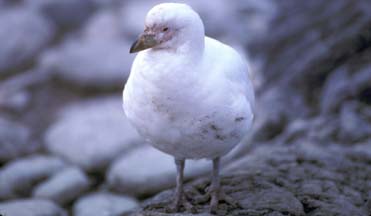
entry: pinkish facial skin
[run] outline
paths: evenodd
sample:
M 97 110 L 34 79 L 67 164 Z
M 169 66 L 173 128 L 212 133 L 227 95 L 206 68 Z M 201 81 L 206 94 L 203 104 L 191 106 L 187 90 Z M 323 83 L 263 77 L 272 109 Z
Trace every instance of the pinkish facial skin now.
M 133 53 L 141 51 L 150 48 L 156 49 L 160 49 L 167 48 L 167 47 L 164 43 L 171 40 L 175 34 L 177 30 L 164 25 L 154 25 L 150 27 L 146 26 L 144 31 L 139 38 L 132 46 L 129 53 Z
M 161 44 L 172 39 L 173 35 L 174 35 L 176 30 L 174 29 L 169 28 L 168 26 L 162 25 L 154 25 L 150 27 L 146 27 L 144 31 L 145 34 L 154 34 L 155 36 L 155 38 L 158 44 Z

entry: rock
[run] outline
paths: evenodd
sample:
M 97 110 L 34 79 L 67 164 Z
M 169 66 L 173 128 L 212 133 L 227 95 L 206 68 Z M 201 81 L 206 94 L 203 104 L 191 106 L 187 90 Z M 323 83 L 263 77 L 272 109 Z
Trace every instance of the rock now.
M 366 206 L 366 210 L 368 210 L 369 215 L 371 212 L 371 191 L 368 196 L 368 200 Z
M 321 104 L 321 109 L 322 113 L 330 114 L 334 112 L 340 112 L 342 104 L 348 100 L 357 99 L 363 102 L 362 92 L 370 88 L 371 76 L 369 72 L 371 69 L 371 65 L 363 59 L 370 55 L 371 51 L 370 51 L 363 54 L 352 60 L 344 66 L 336 70 L 330 74 L 325 83 L 322 91 Z M 360 65 L 356 71 L 353 65 Z M 365 102 L 367 103 L 367 98 Z
M 0 75 L 4 75 L 22 67 L 34 60 L 34 59 L 40 52 L 52 39 L 55 31 L 53 25 L 46 19 L 37 13 L 27 10 L 15 9 L 2 10 L 0 16 L 0 39 L 1 43 L 0 52 Z
M 25 126 L 7 119 L 0 117 L 0 162 L 5 162 L 9 160 L 13 159 L 25 154 L 32 152 L 34 146 L 31 145 L 30 138 L 30 130 Z
M 363 1 L 350 5 L 345 0 L 341 0 L 336 4 L 329 2 L 325 5 L 314 1 L 303 4 L 293 1 L 277 4 L 273 19 L 269 26 L 269 31 L 273 34 L 264 34 L 259 38 L 255 38 L 252 43 L 247 43 L 251 58 L 261 62 L 262 82 L 257 89 L 257 105 L 255 126 L 249 143 L 271 143 L 293 145 L 307 140 L 322 145 L 329 145 L 333 143 L 352 145 L 369 139 L 364 135 L 368 132 L 369 119 L 364 118 L 363 111 L 358 111 L 369 104 L 370 86 L 371 77 L 369 57 L 371 53 L 371 39 L 370 35 L 371 17 L 366 11 L 371 7 Z M 346 119 L 361 123 L 362 128 L 354 132 L 354 123 L 345 126 Z M 348 111 L 344 106 L 350 102 L 359 104 L 356 111 Z M 346 7 L 348 13 L 342 13 Z M 348 133 L 353 130 L 353 134 Z
M 133 58 L 133 56 L 129 56 L 128 52 L 130 45 L 123 41 L 86 42 L 82 41 L 70 41 L 63 44 L 61 48 L 47 53 L 42 61 L 43 66 L 48 70 L 53 72 L 57 78 L 81 87 L 89 87 L 101 89 L 109 89 L 121 87 L 125 82 L 128 76 Z
M 106 192 L 99 192 L 97 193 L 90 194 L 81 198 L 74 204 L 73 208 L 73 212 L 74 216 L 89 216 L 94 215 L 105 216 L 122 215 L 130 211 L 139 205 L 136 200 L 130 197 L 126 196 L 118 195 Z
M 303 118 L 309 115 L 309 110 L 305 103 L 305 101 L 302 96 L 296 93 L 288 88 L 282 88 L 273 86 L 273 87 L 265 90 L 259 98 L 257 102 L 257 106 L 256 110 L 258 110 L 255 123 L 253 130 L 253 137 L 254 141 L 264 141 L 272 139 L 284 131 L 290 119 Z M 292 112 L 292 110 L 300 110 L 300 112 Z
M 122 39 L 122 31 L 119 27 L 120 25 L 119 18 L 116 13 L 113 13 L 112 10 L 104 9 L 102 9 L 89 19 L 88 23 L 87 23 L 82 32 L 84 40 L 95 42 L 93 41 L 106 41 L 112 40 L 110 41 L 118 40 Z
M 362 143 L 354 146 L 352 146 L 352 150 L 357 153 L 359 153 L 359 155 L 363 155 L 363 154 L 367 156 L 365 157 L 371 157 L 371 143 L 369 143 L 365 142 L 363 145 Z
M 321 111 L 325 113 L 333 112 L 337 110 L 341 103 L 343 101 L 349 97 L 348 93 L 350 93 L 348 83 L 350 78 L 346 69 L 344 68 L 340 68 L 330 74 L 325 83 L 321 99 Z
M 3 108 L 19 112 L 24 111 L 29 104 L 30 104 L 31 96 L 29 92 L 25 91 L 16 91 L 18 92 L 13 92 L 6 94 L 0 94 L 0 107 Z
M 221 183 L 225 192 L 240 203 L 241 208 L 235 208 L 224 203 L 220 204 L 216 215 L 254 215 L 258 216 L 269 215 L 356 215 L 360 216 L 367 215 L 367 198 L 370 190 L 371 172 L 371 167 L 366 165 L 371 161 L 371 154 L 366 154 L 336 145 L 325 147 L 307 143 L 301 143 L 293 146 L 271 145 L 261 145 L 248 155 L 243 157 L 227 166 L 225 172 L 222 176 Z M 173 190 L 163 192 L 148 200 L 143 205 L 142 210 L 137 211 L 135 215 L 171 215 L 166 213 L 166 208 L 173 200 Z M 205 196 L 206 188 L 210 183 L 209 178 L 203 178 L 186 185 L 185 191 L 194 207 L 195 213 L 201 214 L 207 212 L 209 207 L 208 202 L 196 203 L 196 199 Z M 187 215 L 192 212 L 186 211 L 178 215 Z
M 2 0 L 0 3 L 0 9 L 4 8 L 3 7 L 5 8 L 17 6 L 21 3 L 22 3 L 22 0 Z
M 242 208 L 247 209 L 247 213 L 251 208 L 251 212 L 263 214 L 267 213 L 283 213 L 287 212 L 288 215 L 304 215 L 304 210 L 302 205 L 300 201 L 296 198 L 294 194 L 273 184 L 259 183 L 253 183 L 255 187 L 250 187 L 247 194 L 239 202 Z M 242 193 L 247 193 L 242 191 L 235 193 L 237 197 L 239 193 L 242 198 Z M 274 209 L 274 211 L 270 212 L 269 209 Z
M 110 12 L 104 11 L 91 18 L 93 19 L 89 22 L 84 30 L 81 34 L 83 36 L 69 39 L 64 42 L 58 47 L 45 53 L 41 59 L 41 63 L 42 67 L 51 72 L 59 79 L 83 87 L 88 87 L 102 89 L 122 88 L 123 85 L 128 77 L 134 56 L 129 54 L 130 43 L 123 37 L 118 29 L 117 18 Z
M 71 167 L 72 168 L 67 168 L 56 174 L 49 179 L 35 187 L 32 194 L 36 198 L 53 200 L 55 202 L 62 205 L 70 202 L 82 195 L 86 191 L 87 191 L 90 185 L 90 181 L 84 172 L 77 168 Z
M 0 203 L 0 214 L 6 216 L 67 216 L 67 213 L 61 208 L 52 202 L 50 201 L 45 200 L 29 199 L 21 199 L 19 200 L 8 201 L 6 202 Z
M 289 102 L 294 94 L 299 95 L 312 116 L 320 111 L 326 115 L 338 111 L 343 101 L 357 96 L 357 90 L 368 89 L 364 84 L 371 79 L 366 75 L 365 71 L 369 71 L 369 60 L 370 52 L 371 38 L 369 33 L 371 17 L 366 11 L 371 8 L 364 0 L 350 6 L 346 0 L 342 0 L 336 4 L 329 2 L 325 5 L 315 1 L 303 4 L 293 1 L 277 4 L 277 12 L 269 27 L 271 34 L 265 34 L 253 42 L 248 44 L 251 57 L 260 59 L 264 64 L 262 68 L 264 89 L 258 89 L 258 99 L 268 92 L 271 88 L 276 89 L 286 88 L 291 90 L 278 92 L 281 96 L 281 103 L 286 104 L 285 109 L 294 113 L 290 115 L 296 118 L 295 114 L 303 112 L 302 110 L 293 108 Z M 356 79 L 357 74 L 362 74 L 363 80 L 362 85 L 357 84 Z M 346 7 L 348 13 L 342 13 Z M 292 112 L 294 109 L 301 112 Z M 275 106 L 267 106 L 268 109 Z
M 361 63 L 357 62 L 356 64 L 359 64 L 363 66 L 361 69 L 354 71 L 354 75 L 352 81 L 352 87 L 353 85 L 352 92 L 354 97 L 353 98 L 357 99 L 361 102 L 365 104 L 371 104 L 371 84 L 370 86 L 371 80 L 371 76 L 369 72 L 371 69 L 371 64 L 366 64 L 364 63 L 365 59 L 371 55 L 371 50 L 369 50 L 369 51 L 362 55 L 362 61 Z
M 233 12 L 229 15 L 233 17 L 233 22 L 237 24 L 233 29 L 229 29 L 228 35 L 229 34 L 234 31 L 234 35 L 240 39 L 241 43 L 242 42 L 246 44 L 254 43 L 258 38 L 263 37 L 270 32 L 270 25 L 276 15 L 277 11 L 277 7 L 276 2 L 271 0 L 255 1 L 249 1 L 239 0 L 231 2 L 230 1 Z
M 283 143 L 288 144 L 292 143 L 298 139 L 301 141 L 303 140 L 303 137 L 305 137 L 310 129 L 311 129 L 311 122 L 303 119 L 296 119 L 289 124 L 286 129 L 285 132 L 281 133 L 281 135 L 277 138 L 279 139 L 279 143 Z
M 371 130 L 371 122 L 367 122 L 367 121 L 359 112 L 357 105 L 357 103 L 353 102 L 354 103 L 348 102 L 350 103 L 345 103 L 342 107 L 340 114 L 340 125 L 339 138 L 345 142 L 356 143 L 368 138 L 370 138 Z
M 94 11 L 95 7 L 95 3 L 90 0 L 81 1 L 71 0 L 58 1 L 48 0 L 25 0 L 24 3 L 26 6 L 38 10 L 50 20 L 51 20 L 58 26 L 64 29 L 74 28 L 78 27 L 86 21 Z
M 161 152 L 150 146 L 144 146 L 134 150 L 124 155 L 115 161 L 110 168 L 107 174 L 107 180 L 110 187 L 119 192 L 136 196 L 147 196 L 171 187 L 175 185 L 176 169 L 173 157 Z M 208 171 L 211 171 L 211 162 L 207 161 L 196 161 L 188 160 L 186 163 L 185 174 L 185 178 L 188 179 L 201 175 Z
M 57 172 L 61 169 L 65 167 L 65 163 L 59 159 L 54 157 L 50 156 L 33 155 L 28 157 L 12 161 L 6 164 L 0 171 L 0 199 L 7 199 L 14 198 L 27 195 L 30 191 L 34 185 L 51 176 Z
M 126 151 L 134 146 L 143 143 L 136 131 L 129 123 L 125 117 L 122 107 L 122 98 L 113 96 L 93 99 L 73 104 L 63 109 L 59 116 L 58 120 L 47 130 L 45 137 L 46 148 L 52 153 L 62 157 L 89 172 L 100 171 L 104 168 L 117 156 Z
M 11 112 L 24 113 L 30 107 L 32 100 L 32 94 L 31 87 L 38 86 L 44 83 L 49 78 L 45 72 L 38 69 L 30 69 L 32 70 L 25 71 L 20 74 L 15 75 L 8 78 L 0 82 L 0 107 L 10 111 Z
M 123 2 L 120 0 L 93 0 L 93 1 L 97 7 L 102 8 L 116 7 L 120 5 Z

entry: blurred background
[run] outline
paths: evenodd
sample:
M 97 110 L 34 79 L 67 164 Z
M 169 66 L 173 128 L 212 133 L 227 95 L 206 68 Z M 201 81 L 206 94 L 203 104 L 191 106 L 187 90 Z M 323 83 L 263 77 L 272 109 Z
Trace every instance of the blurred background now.
M 135 56 L 128 53 L 129 47 L 143 29 L 145 15 L 152 6 L 165 1 L 145 0 L 0 0 L 0 215 L 12 216 L 71 215 L 77 216 L 94 215 L 122 215 L 135 208 L 145 199 L 174 186 L 175 168 L 171 157 L 157 151 L 144 142 L 126 120 L 122 108 L 121 94 Z M 249 60 L 257 98 L 257 109 L 255 125 L 247 139 L 224 159 L 224 173 L 246 172 L 253 176 L 243 184 L 249 185 L 253 181 L 266 183 L 264 187 L 255 186 L 256 192 L 247 198 L 246 193 L 235 195 L 246 202 L 243 208 L 256 210 L 254 215 L 266 215 L 275 211 L 283 215 L 368 215 L 371 211 L 371 55 L 371 4 L 369 0 L 286 1 L 270 0 L 219 0 L 207 1 L 189 0 L 184 2 L 190 4 L 200 15 L 204 22 L 207 34 L 234 47 Z M 187 179 L 191 180 L 208 174 L 212 164 L 206 161 L 189 161 L 186 170 Z M 264 201 L 258 202 L 260 192 L 266 194 Z

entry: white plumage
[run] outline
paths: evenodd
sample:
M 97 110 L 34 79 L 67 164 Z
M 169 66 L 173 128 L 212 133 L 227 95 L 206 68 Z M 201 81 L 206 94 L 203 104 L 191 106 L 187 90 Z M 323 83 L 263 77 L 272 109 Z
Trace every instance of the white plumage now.
M 142 136 L 158 149 L 181 159 L 213 158 L 224 155 L 240 142 L 247 133 L 252 124 L 253 118 L 254 95 L 252 86 L 248 74 L 247 64 L 234 49 L 216 40 L 204 36 L 203 24 L 196 13 L 188 6 L 181 4 L 163 4 L 156 7 L 149 12 L 146 21 L 147 26 L 157 22 L 164 22 L 171 26 L 181 22 L 185 29 L 178 32 L 176 43 L 181 40 L 187 41 L 176 47 L 166 48 L 144 50 L 137 55 L 133 64 L 130 76 L 126 84 L 124 92 L 124 110 L 129 120 L 137 129 Z
M 234 49 L 216 40 L 205 36 L 203 23 L 197 13 L 185 4 L 166 3 L 158 5 L 149 11 L 145 21 L 145 31 L 131 47 L 130 52 L 139 52 L 134 61 L 131 72 L 123 93 L 124 109 L 128 119 L 137 129 L 141 135 L 155 147 L 160 150 L 174 156 L 177 169 L 177 182 L 173 210 L 178 212 L 181 206 L 190 206 L 183 203 L 187 201 L 183 196 L 183 172 L 185 164 L 185 159 L 196 159 L 205 158 L 213 160 L 213 177 L 209 192 L 211 197 L 210 211 L 216 211 L 220 198 L 233 205 L 234 201 L 220 190 L 219 172 L 220 157 L 226 154 L 238 144 L 248 132 L 252 124 L 253 118 L 254 94 L 246 63 Z

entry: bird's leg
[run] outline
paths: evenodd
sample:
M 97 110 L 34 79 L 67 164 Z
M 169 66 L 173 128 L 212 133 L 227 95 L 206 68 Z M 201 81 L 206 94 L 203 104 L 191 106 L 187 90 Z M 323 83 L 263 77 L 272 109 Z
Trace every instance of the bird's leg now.
M 214 159 L 213 160 L 212 180 L 211 183 L 209 190 L 211 197 L 210 206 L 210 210 L 211 212 L 215 212 L 217 209 L 217 208 L 219 201 L 220 183 L 219 175 L 220 163 L 220 158 L 218 157 Z
M 211 196 L 210 207 L 210 212 L 216 212 L 217 210 L 218 204 L 220 200 L 222 200 L 229 204 L 233 206 L 238 207 L 239 205 L 235 200 L 226 194 L 221 189 L 219 171 L 220 173 L 220 157 L 216 157 L 218 158 L 213 159 L 213 164 L 212 181 L 208 191 L 206 192 Z
M 188 201 L 184 195 L 183 182 L 184 177 L 184 173 L 185 159 L 175 159 L 176 169 L 177 169 L 176 186 L 174 202 L 172 206 L 167 210 L 170 212 L 179 212 L 182 205 L 187 211 L 194 213 L 195 213 L 195 209 L 193 205 Z
M 175 159 L 176 169 L 177 169 L 176 184 L 175 197 L 173 209 L 174 211 L 178 212 L 181 206 L 184 191 L 183 190 L 183 184 L 184 172 L 185 160 L 183 159 Z

